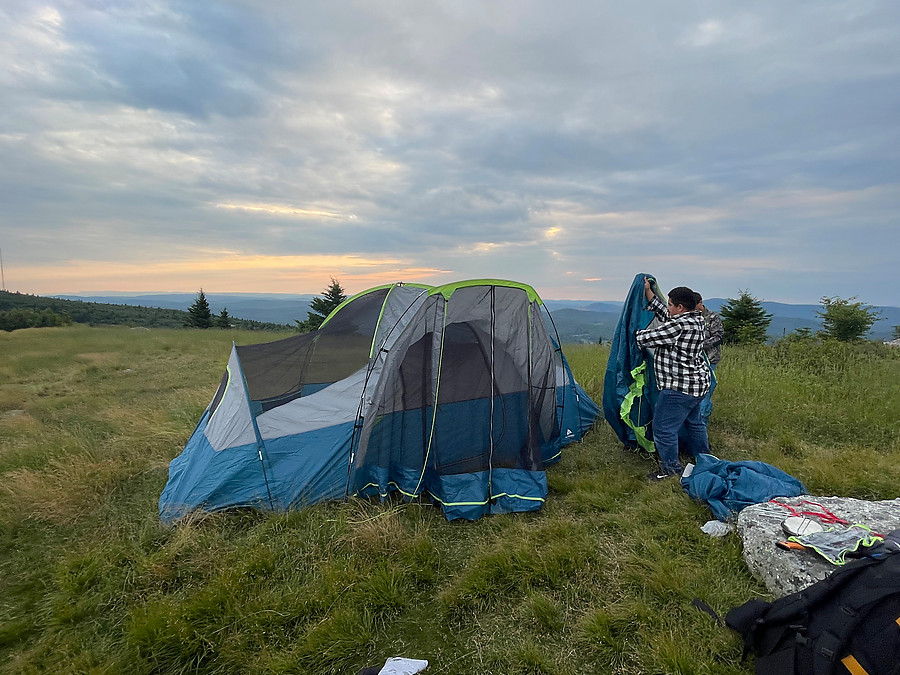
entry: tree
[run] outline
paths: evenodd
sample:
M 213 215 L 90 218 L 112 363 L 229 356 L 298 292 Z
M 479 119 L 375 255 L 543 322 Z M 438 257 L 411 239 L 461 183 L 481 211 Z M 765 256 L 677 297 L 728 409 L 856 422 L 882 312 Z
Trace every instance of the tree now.
M 900 325 L 896 326 L 893 326 L 892 331 L 892 340 L 900 340 Z
M 231 318 L 227 311 L 227 307 L 223 307 L 222 311 L 220 313 L 215 319 L 214 324 L 216 328 L 230 329 L 231 327 L 230 320 Z
M 773 316 L 764 310 L 760 301 L 751 295 L 747 290 L 742 290 L 737 299 L 728 299 L 719 312 L 724 328 L 724 342 L 732 344 L 751 343 L 760 343 L 766 340 L 766 333 Z
M 844 342 L 859 340 L 864 336 L 879 318 L 879 312 L 872 307 L 868 307 L 860 302 L 854 302 L 855 297 L 844 299 L 836 297 L 822 297 L 821 302 L 824 311 L 816 313 L 822 318 L 823 328 L 821 336 Z
M 195 300 L 188 309 L 188 314 L 187 325 L 193 327 L 206 329 L 213 326 L 213 319 L 208 302 L 202 288 L 201 288 Z
M 306 321 L 295 320 L 299 332 L 303 333 L 310 332 L 319 328 L 327 316 L 347 298 L 346 294 L 338 281 L 331 277 L 331 283 L 323 292 L 321 297 L 316 297 L 311 301 L 310 306 L 312 311 L 308 312 L 308 317 Z

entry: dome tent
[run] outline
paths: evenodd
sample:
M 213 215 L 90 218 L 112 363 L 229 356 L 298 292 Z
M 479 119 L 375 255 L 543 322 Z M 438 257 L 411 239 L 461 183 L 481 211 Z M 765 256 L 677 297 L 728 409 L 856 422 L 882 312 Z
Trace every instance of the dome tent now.
M 431 288 L 417 284 L 393 284 L 362 291 L 334 310 L 317 331 L 263 344 L 233 347 L 222 382 L 181 454 L 170 463 L 169 480 L 159 500 L 160 517 L 168 523 L 197 509 L 212 510 L 243 506 L 281 511 L 351 495 L 387 495 L 394 490 L 410 498 L 425 494 L 441 504 L 447 518 L 475 519 L 486 513 L 539 509 L 547 495 L 545 465 L 559 458 L 561 446 L 579 439 L 597 416 L 598 409 L 575 381 L 556 340 L 550 336 L 539 296 L 527 285 L 502 280 L 474 280 Z

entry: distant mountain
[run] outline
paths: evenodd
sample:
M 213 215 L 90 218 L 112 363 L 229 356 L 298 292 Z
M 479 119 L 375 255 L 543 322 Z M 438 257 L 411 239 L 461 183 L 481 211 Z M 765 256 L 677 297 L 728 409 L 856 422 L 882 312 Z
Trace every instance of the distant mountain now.
M 612 338 L 624 303 L 607 301 L 603 302 L 552 300 L 543 302 L 551 312 L 562 342 L 597 342 L 600 337 L 606 342 Z M 822 311 L 822 305 L 801 304 L 795 305 L 783 303 L 762 301 L 763 308 L 773 316 L 767 334 L 773 340 L 783 337 L 801 328 L 809 328 L 813 333 L 822 329 L 822 322 L 817 312 Z M 894 326 L 900 325 L 900 307 L 876 306 L 881 315 L 868 335 L 869 339 L 882 341 L 891 339 Z M 710 298 L 704 302 L 711 311 L 719 312 L 728 299 Z
M 612 339 L 622 310 L 614 312 L 606 311 L 602 312 L 569 308 L 559 308 L 551 311 L 552 319 L 563 343 L 597 343 L 601 338 L 604 342 Z
M 800 328 L 809 328 L 814 332 L 821 330 L 822 326 L 821 320 L 817 313 L 823 310 L 822 305 L 804 304 L 789 304 L 776 302 L 762 301 L 762 307 L 773 316 L 768 332 L 770 338 L 778 339 Z M 891 339 L 893 327 L 900 324 L 900 307 L 878 306 L 874 308 L 880 313 L 879 318 L 873 326 L 867 337 L 873 340 L 887 340 Z M 713 311 L 719 312 L 727 300 L 719 298 L 711 298 L 705 301 L 706 306 Z
M 544 304 L 551 313 L 562 343 L 595 343 L 601 338 L 605 341 L 612 339 L 624 302 L 577 300 L 544 300 Z M 306 319 L 310 302 L 317 295 L 232 293 L 222 294 L 213 293 L 206 296 L 213 314 L 218 314 L 224 307 L 232 317 L 264 322 L 292 325 L 295 319 Z M 820 330 L 822 325 L 817 313 L 822 309 L 821 305 L 783 303 L 763 301 L 762 306 L 774 316 L 767 333 L 771 339 L 778 339 L 800 328 L 808 328 L 814 332 Z M 104 295 L 61 295 L 53 297 L 73 300 L 186 310 L 196 298 L 196 293 L 139 294 L 132 295 L 111 293 Z M 877 307 L 882 315 L 868 336 L 872 340 L 886 340 L 891 338 L 893 326 L 900 325 L 900 307 Z M 705 305 L 717 313 L 728 300 L 720 298 L 708 298 Z
M 226 307 L 230 316 L 263 322 L 293 325 L 295 319 L 306 320 L 313 295 L 236 293 L 226 294 L 205 294 L 212 313 L 217 315 Z M 98 296 L 80 295 L 64 295 L 52 296 L 56 298 L 114 304 L 120 304 L 171 309 L 187 310 L 197 297 L 197 293 L 163 293 L 165 294 L 113 295 Z
M 50 312 L 51 316 L 45 320 L 50 321 L 53 315 L 68 317 L 73 322 L 97 326 L 104 325 L 122 325 L 149 328 L 180 328 L 187 325 L 189 313 L 179 306 L 171 307 L 151 306 L 147 303 L 109 302 L 94 302 L 86 297 L 78 296 L 76 300 L 63 297 L 47 297 L 0 290 L 0 313 L 12 312 L 13 317 L 6 315 L 3 330 L 15 330 L 32 325 L 58 325 L 54 323 L 45 324 L 41 318 L 37 324 L 28 322 L 35 319 L 34 315 L 28 315 L 29 311 Z M 261 321 L 230 315 L 231 327 L 247 330 L 282 331 L 291 329 L 292 324 Z M 117 295 L 102 298 L 106 300 L 128 300 L 126 296 Z

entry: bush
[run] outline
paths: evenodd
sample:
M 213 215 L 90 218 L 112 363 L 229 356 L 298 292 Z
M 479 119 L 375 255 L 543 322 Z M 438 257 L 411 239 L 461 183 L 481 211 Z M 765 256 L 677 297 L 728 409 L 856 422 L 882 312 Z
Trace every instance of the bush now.
M 853 302 L 854 298 L 844 299 L 836 297 L 823 297 L 821 301 L 824 311 L 816 313 L 823 319 L 823 336 L 829 338 L 844 342 L 859 340 L 869 331 L 879 317 L 879 312 L 859 302 Z
M 34 327 L 47 327 L 68 325 L 72 323 L 71 318 L 64 314 L 57 313 L 50 309 L 40 310 L 36 309 L 24 308 L 5 311 L 0 311 L 0 329 L 9 332 L 19 329 Z

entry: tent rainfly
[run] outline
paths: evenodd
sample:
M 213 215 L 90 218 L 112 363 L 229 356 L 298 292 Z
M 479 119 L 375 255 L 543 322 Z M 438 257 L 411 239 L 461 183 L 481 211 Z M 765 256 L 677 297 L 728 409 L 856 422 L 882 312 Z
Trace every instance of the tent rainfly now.
M 574 379 L 555 336 L 549 335 L 542 301 L 530 286 L 510 281 L 483 279 L 432 287 L 416 284 L 391 284 L 360 292 L 335 309 L 317 331 L 263 344 L 233 347 L 222 382 L 181 454 L 174 459 L 158 505 L 162 520 L 169 523 L 193 511 L 248 507 L 279 512 L 352 495 L 386 497 L 395 490 L 407 498 L 424 496 L 440 504 L 447 518 L 477 519 L 485 514 L 539 509 L 547 497 L 545 466 L 559 459 L 562 446 L 580 439 L 597 417 L 599 409 Z

